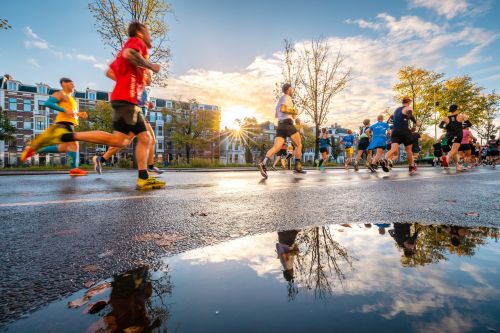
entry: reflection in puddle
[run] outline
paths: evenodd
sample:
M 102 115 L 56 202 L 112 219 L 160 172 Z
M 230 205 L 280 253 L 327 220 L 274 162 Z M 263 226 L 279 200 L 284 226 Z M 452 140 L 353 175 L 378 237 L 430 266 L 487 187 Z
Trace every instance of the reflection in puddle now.
M 191 251 L 164 260 L 161 267 L 141 267 L 110 278 L 111 287 L 90 297 L 78 309 L 68 309 L 68 302 L 85 298 L 90 293 L 83 291 L 53 304 L 8 327 L 8 331 L 19 332 L 69 331 L 76 332 L 175 332 L 259 332 L 280 330 L 289 332 L 340 331 L 398 332 L 403 331 L 426 332 L 492 332 L 499 330 L 500 296 L 498 229 L 482 227 L 435 226 L 396 223 L 392 224 L 349 224 L 291 230 L 242 238 L 218 245 Z

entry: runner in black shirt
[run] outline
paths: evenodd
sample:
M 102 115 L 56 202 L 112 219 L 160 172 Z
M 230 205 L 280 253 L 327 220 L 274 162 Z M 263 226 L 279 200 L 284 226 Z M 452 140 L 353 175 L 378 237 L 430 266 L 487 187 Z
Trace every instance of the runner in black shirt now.
M 463 122 L 467 120 L 465 116 L 458 113 L 458 106 L 454 104 L 450 106 L 449 111 L 450 114 L 442 120 L 439 126 L 441 128 L 446 129 L 446 133 L 447 145 L 451 147 L 450 151 L 447 156 L 442 156 L 442 161 L 443 167 L 448 168 L 451 160 L 453 160 L 457 171 L 461 171 L 462 169 L 458 162 L 458 151 L 460 147 L 462 139 L 463 133 Z

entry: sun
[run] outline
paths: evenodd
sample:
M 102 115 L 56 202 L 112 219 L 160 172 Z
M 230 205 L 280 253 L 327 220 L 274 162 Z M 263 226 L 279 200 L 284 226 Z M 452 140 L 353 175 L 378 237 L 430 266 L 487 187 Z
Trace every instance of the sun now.
M 241 126 L 239 121 L 243 121 L 244 118 L 251 118 L 256 117 L 256 109 L 247 106 L 239 105 L 228 107 L 222 110 L 221 119 L 221 129 L 227 128 L 232 130 L 241 131 Z

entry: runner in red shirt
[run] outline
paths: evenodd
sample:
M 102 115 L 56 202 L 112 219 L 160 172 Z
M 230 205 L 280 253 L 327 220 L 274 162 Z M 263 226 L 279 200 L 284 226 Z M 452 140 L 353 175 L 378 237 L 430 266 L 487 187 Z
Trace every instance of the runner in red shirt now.
M 68 132 L 64 133 L 58 132 L 43 141 L 43 145 L 63 142 L 82 141 L 121 148 L 127 146 L 135 136 L 137 136 L 136 157 L 138 168 L 138 178 L 136 186 L 137 190 L 158 189 L 165 187 L 165 182 L 156 179 L 147 173 L 147 159 L 150 146 L 151 137 L 147 130 L 144 117 L 138 104 L 138 99 L 142 94 L 145 84 L 146 70 L 150 70 L 156 73 L 160 71 L 160 66 L 148 61 L 148 49 L 152 46 L 149 32 L 145 25 L 139 22 L 132 22 L 128 28 L 129 38 L 123 46 L 122 50 L 117 54 L 116 58 L 110 65 L 106 75 L 116 82 L 110 98 L 113 109 L 113 134 L 101 131 L 95 131 L 72 133 Z

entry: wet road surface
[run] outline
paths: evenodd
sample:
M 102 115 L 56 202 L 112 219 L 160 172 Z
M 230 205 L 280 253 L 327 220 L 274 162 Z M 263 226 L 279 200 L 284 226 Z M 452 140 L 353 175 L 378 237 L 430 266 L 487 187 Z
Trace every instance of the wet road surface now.
M 299 176 L 284 172 L 271 173 L 268 181 L 262 181 L 258 172 L 166 173 L 161 176 L 169 184 L 165 190 L 143 193 L 134 190 L 135 172 L 122 172 L 71 179 L 66 175 L 0 177 L 0 240 L 1 280 L 0 323 L 4 324 L 49 302 L 82 289 L 86 283 L 95 282 L 145 264 L 155 264 L 160 257 L 255 234 L 325 224 L 417 222 L 424 224 L 458 224 L 470 227 L 499 225 L 500 171 L 483 168 L 460 174 L 422 167 L 418 174 L 410 177 L 404 169 L 395 170 L 389 174 L 382 173 L 372 174 L 363 171 L 359 173 L 330 170 L 324 173 L 314 171 Z

